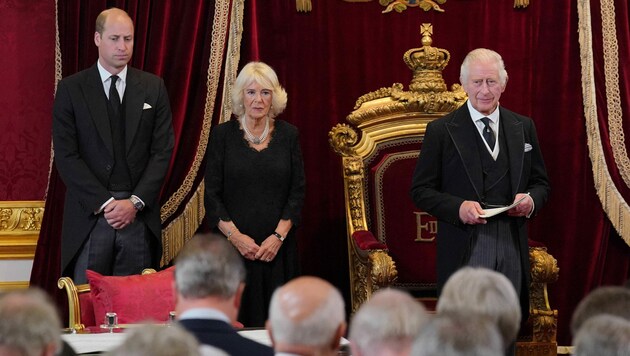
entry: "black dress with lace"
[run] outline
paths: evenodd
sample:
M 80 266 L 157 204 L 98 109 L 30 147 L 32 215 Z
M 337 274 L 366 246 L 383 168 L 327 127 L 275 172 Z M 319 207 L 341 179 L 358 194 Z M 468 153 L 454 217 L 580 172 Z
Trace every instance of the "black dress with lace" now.
M 271 262 L 252 261 L 244 259 L 247 271 L 247 280 L 238 320 L 248 327 L 264 326 L 272 293 L 279 286 L 299 275 L 299 269 L 296 240 L 294 231 L 300 220 L 300 215 L 305 193 L 305 176 L 298 131 L 296 127 L 284 121 L 276 120 L 267 148 L 258 151 L 251 147 L 245 139 L 237 119 L 216 126 L 212 131 L 207 151 L 207 164 L 205 178 L 205 197 L 206 217 L 210 226 L 216 226 L 220 220 L 228 221 L 232 220 L 241 232 L 253 238 L 259 245 L 274 232 L 280 219 L 290 219 L 294 226 L 288 234 L 275 259 Z

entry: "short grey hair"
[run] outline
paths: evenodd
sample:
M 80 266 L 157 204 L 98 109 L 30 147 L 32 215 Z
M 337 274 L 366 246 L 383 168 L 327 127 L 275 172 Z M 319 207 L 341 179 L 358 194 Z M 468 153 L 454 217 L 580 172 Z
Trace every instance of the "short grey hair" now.
M 429 318 L 424 306 L 404 291 L 389 288 L 379 290 L 365 303 L 360 307 L 352 319 L 350 326 L 349 338 L 353 347 L 357 348 L 361 355 L 365 356 L 382 354 L 381 350 L 389 350 L 399 353 L 410 346 L 412 342 L 418 335 Z
M 108 356 L 176 356 L 183 355 L 200 356 L 199 344 L 195 337 L 180 326 L 176 324 L 172 324 L 168 326 L 154 325 L 148 324 L 132 329 L 122 344 L 107 353 Z
M 583 323 L 588 319 L 596 315 L 603 314 L 609 314 L 618 316 L 630 321 L 630 288 L 618 286 L 602 286 L 592 291 L 586 296 L 580 302 L 573 313 L 571 321 L 571 331 L 574 336 Z
M 469 79 L 470 64 L 481 62 L 484 63 L 495 63 L 499 72 L 499 80 L 501 85 L 505 86 L 508 76 L 503 59 L 500 54 L 492 50 L 483 48 L 479 48 L 469 52 L 463 61 L 460 70 L 460 82 L 462 85 Z
M 458 269 L 447 281 L 438 300 L 437 309 L 438 313 L 447 312 L 461 312 L 484 316 L 495 322 L 502 336 L 506 348 L 515 340 L 520 326 L 521 316 L 520 302 L 513 285 L 505 276 L 498 272 L 486 268 L 469 266 Z
M 61 350 L 62 343 L 60 334 L 62 325 L 57 310 L 46 293 L 36 287 L 32 287 L 28 289 L 10 292 L 0 295 L 0 346 L 14 351 L 23 356 L 40 356 L 44 350 L 53 343 L 57 351 Z
M 277 288 L 273 293 L 269 308 L 269 321 L 273 333 L 273 337 L 278 343 L 295 344 L 318 347 L 327 346 L 333 339 L 340 325 L 345 322 L 345 307 L 343 299 L 339 291 L 335 288 L 331 288 L 325 301 L 312 311 L 309 316 L 300 320 L 293 320 L 288 314 L 282 304 L 281 297 L 281 288 Z
M 608 356 L 627 355 L 630 345 L 630 321 L 624 319 L 613 315 L 605 314 L 592 317 L 584 322 L 584 323 L 577 332 L 573 342 L 575 349 L 575 355 L 580 356 L 589 356 L 593 355 L 602 356 Z
M 194 236 L 184 247 L 176 258 L 175 279 L 176 290 L 185 298 L 202 298 L 210 296 L 229 298 L 235 295 L 240 285 L 245 282 L 246 271 L 242 260 L 233 247 L 225 238 L 213 233 L 204 235 L 200 234 Z
M 410 355 L 415 356 L 504 356 L 505 352 L 501 338 L 495 324 L 486 318 L 460 313 L 446 313 L 436 315 L 423 329 L 420 335 L 413 343 Z
M 280 84 L 276 73 L 270 66 L 262 62 L 250 62 L 243 67 L 237 77 L 232 90 L 232 113 L 239 117 L 244 116 L 245 110 L 243 105 L 244 101 L 244 89 L 251 84 L 255 82 L 268 89 L 272 89 L 272 104 L 268 115 L 273 118 L 283 112 L 286 107 L 288 98 L 286 91 Z

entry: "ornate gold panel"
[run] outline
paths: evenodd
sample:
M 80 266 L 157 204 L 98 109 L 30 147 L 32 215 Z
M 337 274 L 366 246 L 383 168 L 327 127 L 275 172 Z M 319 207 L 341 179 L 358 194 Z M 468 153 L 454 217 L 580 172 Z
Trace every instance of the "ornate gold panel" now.
M 45 201 L 4 201 L 0 203 L 0 259 L 33 259 L 41 226 Z

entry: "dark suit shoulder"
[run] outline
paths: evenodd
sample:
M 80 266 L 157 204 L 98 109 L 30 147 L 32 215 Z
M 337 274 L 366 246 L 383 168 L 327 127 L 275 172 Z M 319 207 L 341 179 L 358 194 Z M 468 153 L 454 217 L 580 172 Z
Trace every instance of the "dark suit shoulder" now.
M 273 355 L 274 353 L 272 348 L 241 335 L 227 323 L 218 320 L 200 319 L 186 319 L 179 321 L 181 325 L 195 336 L 200 343 L 212 346 L 217 347 L 227 352 L 231 355 Z

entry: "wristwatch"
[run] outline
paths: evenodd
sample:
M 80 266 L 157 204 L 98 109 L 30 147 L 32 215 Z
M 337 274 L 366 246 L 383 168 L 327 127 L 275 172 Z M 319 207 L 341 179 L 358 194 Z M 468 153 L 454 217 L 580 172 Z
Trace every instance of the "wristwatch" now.
M 144 207 L 144 205 L 142 201 L 137 197 L 132 195 L 129 199 L 132 203 L 135 209 L 139 211 L 141 211 Z
M 282 243 L 285 239 L 285 236 L 283 236 L 277 232 L 275 231 L 274 230 L 273 235 L 276 236 Z

